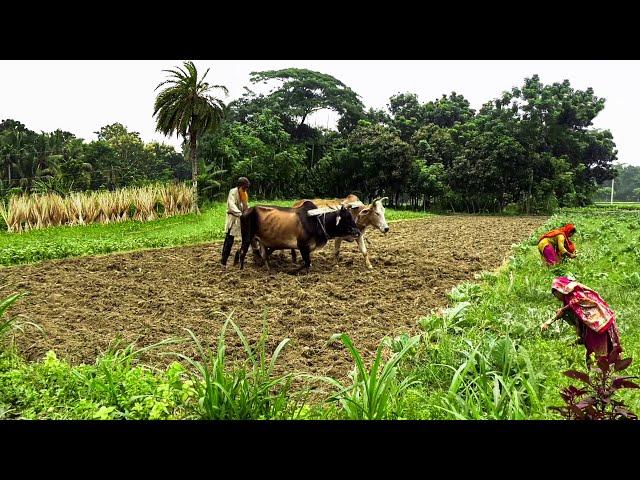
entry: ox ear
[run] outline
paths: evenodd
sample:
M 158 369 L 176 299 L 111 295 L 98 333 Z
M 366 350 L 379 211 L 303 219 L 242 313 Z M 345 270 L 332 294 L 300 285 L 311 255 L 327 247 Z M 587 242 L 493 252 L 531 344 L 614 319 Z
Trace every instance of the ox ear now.
M 341 218 L 340 214 L 339 214 L 337 215 L 336 216 L 337 220 L 336 221 L 336 226 L 338 226 L 340 222 Z
M 371 211 L 371 207 L 369 206 L 361 210 L 359 215 L 365 216 Z

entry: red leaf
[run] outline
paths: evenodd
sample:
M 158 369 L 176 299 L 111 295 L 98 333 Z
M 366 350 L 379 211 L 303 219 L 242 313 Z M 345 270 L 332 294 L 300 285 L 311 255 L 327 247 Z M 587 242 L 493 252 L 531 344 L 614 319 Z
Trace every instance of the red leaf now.
M 615 379 L 612 383 L 612 387 L 615 388 L 640 388 L 640 386 L 629 380 L 626 379 L 629 378 L 633 378 L 631 377 L 620 377 Z
M 585 415 L 581 409 L 574 405 L 570 405 L 572 406 L 569 406 L 570 410 L 573 412 L 577 419 L 584 419 L 585 417 Z
M 628 359 L 619 360 L 615 362 L 615 368 L 614 366 L 615 371 L 619 371 L 624 369 L 628 367 L 632 362 L 632 358 L 626 358 Z
M 622 407 L 614 407 L 614 412 L 621 415 L 626 418 L 631 419 L 637 419 L 637 416 L 626 408 Z
M 581 381 L 590 385 L 590 382 L 589 375 L 585 373 L 576 371 L 574 370 L 569 370 L 564 372 L 564 375 L 570 378 L 572 378 Z
M 591 397 L 586 398 L 588 399 L 583 400 L 577 404 L 576 405 L 578 408 L 583 409 L 588 406 L 589 406 L 596 402 L 594 401 L 596 400 Z
M 605 373 L 609 371 L 609 362 L 608 358 L 604 356 L 600 356 L 599 358 L 598 356 L 597 364 L 600 369 Z
M 589 405 L 585 409 L 589 419 L 597 419 L 599 416 L 599 414 L 593 406 Z
M 622 351 L 621 347 L 617 346 L 613 348 L 608 357 L 609 361 L 609 363 L 614 363 L 619 360 Z

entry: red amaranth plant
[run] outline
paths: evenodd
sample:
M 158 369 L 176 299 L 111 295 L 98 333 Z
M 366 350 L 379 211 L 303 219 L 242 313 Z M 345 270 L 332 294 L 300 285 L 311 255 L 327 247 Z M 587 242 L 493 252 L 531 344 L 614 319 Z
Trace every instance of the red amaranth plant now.
M 629 419 L 635 420 L 639 418 L 621 401 L 612 399 L 613 395 L 622 388 L 640 388 L 640 386 L 630 380 L 638 376 L 617 376 L 613 373 L 626 369 L 632 363 L 632 358 L 620 359 L 621 350 L 617 347 L 607 356 L 600 356 L 595 364 L 591 365 L 590 372 L 585 373 L 574 370 L 569 370 L 563 373 L 570 378 L 576 379 L 587 386 L 579 388 L 572 385 L 561 390 L 561 395 L 566 405 L 561 407 L 551 407 L 551 409 L 556 410 L 566 419 L 576 420 L 606 420 Z

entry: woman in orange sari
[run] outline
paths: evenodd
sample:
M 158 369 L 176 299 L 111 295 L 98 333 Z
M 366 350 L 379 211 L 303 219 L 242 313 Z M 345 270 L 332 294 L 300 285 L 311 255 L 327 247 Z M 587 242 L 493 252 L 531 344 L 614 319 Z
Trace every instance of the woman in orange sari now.
M 576 231 L 574 224 L 567 224 L 562 227 L 553 230 L 546 233 L 539 239 L 538 248 L 540 253 L 548 265 L 555 265 L 561 262 L 563 254 L 571 258 L 575 258 L 575 245 L 571 242 L 570 238 Z
M 615 349 L 622 351 L 619 333 L 615 319 L 615 314 L 605 301 L 601 298 L 597 292 L 582 284 L 565 277 L 556 277 L 552 283 L 552 293 L 565 304 L 558 310 L 554 318 L 545 322 L 541 326 L 542 331 L 546 330 L 552 323 L 560 318 L 564 317 L 575 326 L 578 337 L 578 343 L 585 344 L 587 368 L 591 362 L 591 353 L 597 356 L 608 355 Z

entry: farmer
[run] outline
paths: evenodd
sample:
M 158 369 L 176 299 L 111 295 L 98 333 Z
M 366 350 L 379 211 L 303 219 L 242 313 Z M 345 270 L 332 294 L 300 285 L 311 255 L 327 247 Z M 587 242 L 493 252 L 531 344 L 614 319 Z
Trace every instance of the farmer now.
M 541 326 L 542 331 L 546 330 L 553 322 L 563 317 L 575 326 L 578 337 L 577 343 L 585 345 L 587 368 L 590 364 L 592 352 L 597 356 L 610 354 L 615 347 L 622 351 L 618 330 L 615 319 L 615 314 L 599 294 L 586 286 L 563 276 L 554 278 L 552 285 L 552 293 L 565 304 L 558 310 L 554 318 L 545 322 Z
M 540 253 L 548 265 L 555 265 L 560 263 L 564 254 L 571 258 L 575 258 L 575 245 L 571 242 L 570 238 L 576 231 L 575 225 L 567 224 L 562 227 L 553 230 L 546 233 L 539 239 L 538 248 Z
M 246 177 L 240 177 L 237 182 L 237 186 L 229 191 L 227 202 L 227 215 L 225 225 L 225 240 L 223 245 L 221 263 L 222 267 L 226 269 L 227 260 L 231 252 L 235 237 L 240 237 L 241 233 L 240 218 L 242 214 L 248 207 L 248 190 L 250 183 Z M 237 250 L 235 257 L 234 264 L 238 262 L 240 250 Z

